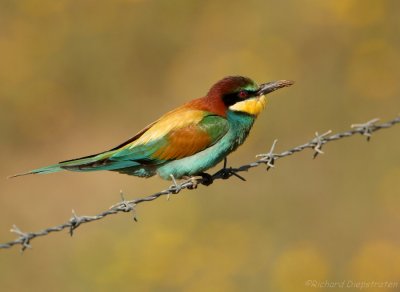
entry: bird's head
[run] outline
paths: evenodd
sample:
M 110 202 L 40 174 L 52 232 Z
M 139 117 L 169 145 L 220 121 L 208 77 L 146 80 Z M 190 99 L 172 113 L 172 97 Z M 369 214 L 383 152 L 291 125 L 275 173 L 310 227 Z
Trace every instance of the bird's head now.
M 259 85 L 249 78 L 240 76 L 229 76 L 219 81 L 211 87 L 208 96 L 222 100 L 223 104 L 225 108 L 232 111 L 241 112 L 256 116 L 263 110 L 267 102 L 266 95 L 278 89 L 292 85 L 295 82 L 287 80 L 282 80 L 270 82 Z

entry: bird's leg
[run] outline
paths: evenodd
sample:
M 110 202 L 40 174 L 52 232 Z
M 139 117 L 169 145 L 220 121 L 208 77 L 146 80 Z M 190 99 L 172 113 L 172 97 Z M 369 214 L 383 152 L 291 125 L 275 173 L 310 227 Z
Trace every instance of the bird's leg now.
M 223 179 L 227 179 L 232 176 L 235 176 L 243 181 L 246 181 L 246 179 L 238 174 L 237 173 L 237 169 L 235 169 L 231 167 L 227 167 L 227 159 L 225 156 L 224 160 L 224 164 L 222 169 L 218 171 L 215 175 L 217 175 L 221 178 Z
M 230 174 L 229 169 L 227 166 L 227 157 L 224 158 L 223 168 L 221 170 L 223 171 L 221 172 L 222 176 L 223 179 L 227 179 L 230 175 L 228 174 Z

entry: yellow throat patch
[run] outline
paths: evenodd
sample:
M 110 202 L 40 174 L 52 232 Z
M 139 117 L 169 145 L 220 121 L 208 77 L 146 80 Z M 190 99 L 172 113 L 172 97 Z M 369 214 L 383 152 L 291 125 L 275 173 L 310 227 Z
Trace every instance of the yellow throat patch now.
M 262 96 L 252 98 L 239 102 L 238 102 L 228 108 L 231 110 L 234 111 L 242 112 L 256 116 L 264 109 L 267 103 L 266 95 L 262 95 Z

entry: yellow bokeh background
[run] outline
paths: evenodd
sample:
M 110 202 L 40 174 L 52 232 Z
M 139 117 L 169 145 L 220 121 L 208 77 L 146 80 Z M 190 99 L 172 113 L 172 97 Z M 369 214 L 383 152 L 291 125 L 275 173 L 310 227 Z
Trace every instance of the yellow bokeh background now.
M 0 167 L 0 242 L 15 238 L 8 231 L 14 223 L 23 230 L 31 231 L 59 224 L 69 219 L 73 208 L 79 216 L 95 214 L 118 202 L 121 188 L 129 200 L 167 188 L 171 184 L 158 178 L 142 179 L 109 172 L 91 173 L 61 173 L 6 180 L 8 175 L 111 148 L 128 138 L 165 112 L 191 99 L 204 95 L 212 84 L 226 75 L 246 75 L 260 83 L 278 79 L 295 79 L 295 86 L 272 94 L 267 109 L 259 118 L 245 144 L 229 157 L 229 164 L 236 166 L 253 160 L 256 154 L 268 151 L 274 139 L 278 139 L 277 152 L 301 144 L 312 138 L 315 132 L 348 130 L 350 124 L 364 122 L 376 117 L 386 120 L 400 114 L 400 2 L 391 0 L 226 1 L 136 0 L 93 1 L 9 0 L 0 2 L 0 148 L 2 155 Z M 0 251 L 0 285 L 2 291 L 312 291 L 324 289 L 307 286 L 307 281 L 398 282 L 398 287 L 369 288 L 364 291 L 398 291 L 400 287 L 400 127 L 375 133 L 368 144 L 361 135 L 324 146 L 325 154 L 312 161 L 312 152 L 305 152 L 277 162 L 277 167 L 266 173 L 262 166 L 245 173 L 246 182 L 233 179 L 182 193 L 141 205 L 137 209 L 138 223 L 134 223 L 130 214 L 120 214 L 80 227 L 71 239 L 66 231 L 32 241 L 34 248 L 21 256 L 17 248 Z M 359 291 L 354 287 L 346 287 L 345 291 Z

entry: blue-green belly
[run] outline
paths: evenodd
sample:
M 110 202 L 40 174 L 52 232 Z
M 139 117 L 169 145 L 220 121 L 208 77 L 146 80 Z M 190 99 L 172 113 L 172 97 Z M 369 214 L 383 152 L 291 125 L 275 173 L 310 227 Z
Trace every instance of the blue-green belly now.
M 194 155 L 177 160 L 171 161 L 157 167 L 156 171 L 161 178 L 169 180 L 171 175 L 178 179 L 186 176 L 192 176 L 203 172 L 219 163 L 230 153 L 243 143 L 247 136 L 254 122 L 255 117 L 247 114 L 230 111 L 228 111 L 227 117 L 229 124 L 229 129 L 226 135 L 222 138 L 214 145 Z

